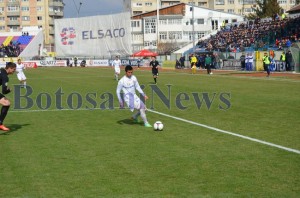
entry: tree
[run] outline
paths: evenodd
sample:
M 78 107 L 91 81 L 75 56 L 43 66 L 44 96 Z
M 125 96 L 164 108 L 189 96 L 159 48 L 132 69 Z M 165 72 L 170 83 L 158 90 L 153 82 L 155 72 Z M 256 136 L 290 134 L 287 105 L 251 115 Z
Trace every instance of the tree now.
M 295 2 L 295 6 L 296 5 L 300 4 L 300 0 L 296 0 Z
M 282 9 L 277 1 L 278 0 L 256 0 L 256 3 L 252 8 L 254 12 L 252 15 L 252 13 L 248 15 L 248 18 L 251 19 L 258 18 L 256 17 L 263 18 L 272 17 L 276 14 L 281 14 L 282 10 Z

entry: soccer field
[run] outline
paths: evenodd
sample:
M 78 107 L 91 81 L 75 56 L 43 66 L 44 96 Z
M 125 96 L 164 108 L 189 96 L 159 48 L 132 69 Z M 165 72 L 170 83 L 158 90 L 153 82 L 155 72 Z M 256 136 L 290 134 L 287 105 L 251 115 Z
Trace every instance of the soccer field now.
M 158 132 L 150 128 L 145 128 L 142 123 L 135 124 L 130 119 L 132 113 L 127 109 L 119 109 L 116 94 L 116 82 L 111 68 L 54 68 L 48 67 L 25 70 L 29 86 L 28 90 L 18 88 L 16 75 L 10 76 L 10 86 L 15 90 L 6 96 L 13 102 L 4 124 L 12 130 L 7 133 L 0 132 L 0 197 L 156 197 L 300 197 L 300 108 L 299 75 L 295 78 L 273 77 L 269 78 L 242 76 L 214 72 L 214 75 L 206 75 L 204 70 L 195 75 L 179 71 L 161 71 L 157 85 L 153 84 L 151 71 L 141 69 L 133 71 L 146 93 L 150 98 L 146 103 L 148 108 L 147 117 L 151 124 L 159 120 L 164 124 L 164 131 Z

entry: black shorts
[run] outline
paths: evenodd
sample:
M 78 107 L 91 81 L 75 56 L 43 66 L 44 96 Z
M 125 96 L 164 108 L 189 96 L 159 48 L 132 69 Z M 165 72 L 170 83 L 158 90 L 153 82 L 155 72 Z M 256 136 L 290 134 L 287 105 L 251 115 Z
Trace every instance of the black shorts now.
M 0 95 L 0 99 L 4 98 L 5 97 L 1 92 Z
M 159 75 L 158 71 L 152 71 L 153 76 L 158 76 Z

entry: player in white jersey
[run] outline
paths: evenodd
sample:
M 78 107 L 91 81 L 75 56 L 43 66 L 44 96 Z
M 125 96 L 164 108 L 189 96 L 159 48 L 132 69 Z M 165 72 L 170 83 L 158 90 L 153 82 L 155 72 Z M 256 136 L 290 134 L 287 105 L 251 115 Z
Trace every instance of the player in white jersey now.
M 115 74 L 115 78 L 118 82 L 119 78 L 118 80 L 120 73 L 120 71 L 121 61 L 117 55 L 116 58 L 112 63 L 113 68 L 114 66 Z
M 125 101 L 127 105 L 133 113 L 134 109 L 138 110 L 132 117 L 132 118 L 137 124 L 138 120 L 138 116 L 142 116 L 141 117 L 144 122 L 144 126 L 147 127 L 152 127 L 148 122 L 147 120 L 145 110 L 146 112 L 146 106 L 136 94 L 135 91 L 136 90 L 143 96 L 146 101 L 148 98 L 143 91 L 140 86 L 137 79 L 133 74 L 132 76 L 133 70 L 133 68 L 129 65 L 125 67 L 125 76 L 124 76 L 119 80 L 116 92 L 120 105 L 121 108 L 125 107 L 123 101 Z M 121 93 L 121 89 L 123 92 L 123 98 L 122 100 Z
M 24 73 L 24 69 L 25 69 L 24 65 L 21 63 L 21 59 L 19 59 L 17 60 L 16 69 L 17 77 L 21 84 L 21 87 L 26 88 L 26 77 Z

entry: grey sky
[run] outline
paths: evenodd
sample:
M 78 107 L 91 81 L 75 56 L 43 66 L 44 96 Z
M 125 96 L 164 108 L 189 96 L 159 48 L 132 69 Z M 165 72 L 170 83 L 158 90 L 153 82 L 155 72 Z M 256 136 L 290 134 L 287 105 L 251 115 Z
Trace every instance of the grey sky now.
M 79 17 L 89 16 L 102 15 L 118 13 L 122 12 L 123 8 L 123 0 L 63 0 L 64 4 L 65 4 L 64 11 L 64 17 L 67 18 L 72 18 L 77 17 L 78 13 L 78 9 L 79 11 Z M 83 4 L 80 6 L 80 2 Z

